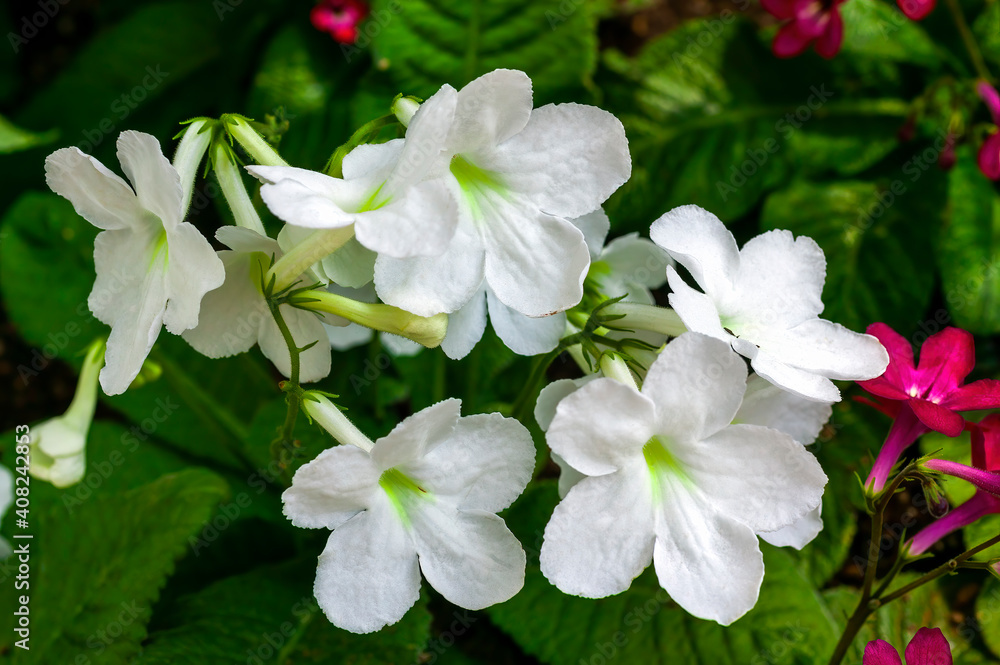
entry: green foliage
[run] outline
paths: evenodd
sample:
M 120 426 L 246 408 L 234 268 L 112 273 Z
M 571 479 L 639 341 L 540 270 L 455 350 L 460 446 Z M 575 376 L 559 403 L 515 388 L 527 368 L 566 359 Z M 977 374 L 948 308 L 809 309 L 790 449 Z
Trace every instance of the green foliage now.
M 583 1 L 544 0 L 535 2 L 524 0 L 449 2 L 445 0 L 383 0 L 373 3 L 373 36 L 373 46 L 379 58 L 384 58 L 395 83 L 406 93 L 428 97 L 446 82 L 458 87 L 498 67 L 524 70 L 533 80 L 536 105 L 550 101 L 565 101 L 555 96 L 585 85 L 595 65 L 597 44 L 594 31 L 595 19 L 589 5 Z M 365 45 L 360 40 L 357 48 L 344 47 L 345 56 L 352 57 Z
M 220 477 L 207 471 L 194 469 L 168 475 L 134 489 L 94 498 L 70 511 L 55 503 L 31 508 L 32 539 L 31 618 L 34 625 L 46 627 L 33 632 L 30 652 L 15 648 L 12 663 L 74 663 L 78 655 L 97 658 L 106 664 L 127 663 L 139 651 L 154 604 L 176 561 L 187 549 L 189 539 L 207 522 L 217 504 L 228 495 L 228 486 Z M 3 603 L 9 607 L 14 601 L 13 575 L 3 583 Z M 11 641 L 12 629 L 8 626 L 2 639 Z M 4 612 L 5 621 L 11 621 L 12 608 Z
M 729 628 L 693 618 L 675 605 L 660 587 L 651 568 L 641 575 L 625 593 L 597 601 L 564 595 L 543 578 L 536 562 L 544 526 L 557 499 L 554 484 L 544 483 L 528 491 L 508 512 L 506 518 L 530 553 L 525 589 L 511 600 L 488 610 L 491 618 L 529 653 L 548 663 L 558 665 L 588 662 L 596 655 L 625 662 L 658 663 L 715 663 L 750 662 L 755 658 L 774 663 L 815 663 L 831 651 L 836 639 L 832 620 L 818 597 L 788 555 L 773 548 L 765 548 L 766 579 L 756 608 Z
M 56 133 L 51 131 L 40 133 L 31 132 L 18 127 L 2 116 L 0 116 L 0 154 L 11 153 L 50 143 L 55 139 Z
M 926 190 L 910 176 L 885 183 L 842 181 L 820 183 L 798 182 L 768 198 L 761 215 L 762 229 L 787 229 L 798 235 L 810 236 L 820 245 L 827 257 L 827 276 L 824 291 L 824 316 L 855 330 L 862 330 L 874 321 L 883 321 L 896 328 L 907 330 L 917 313 L 925 311 L 931 296 L 934 277 L 925 269 L 931 260 L 931 238 L 924 234 L 909 233 L 905 230 L 926 201 Z
M 937 256 L 943 282 L 942 287 L 956 325 L 976 333 L 987 334 L 1000 332 L 1000 267 L 997 263 L 997 229 L 1000 225 L 1000 201 L 991 183 L 979 172 L 973 156 L 967 151 L 962 151 L 957 164 L 948 176 L 948 205 L 945 216 L 945 223 Z
M 991 579 L 981 590 L 976 602 L 975 615 L 978 622 L 977 628 L 983 640 L 996 657 L 1000 657 L 1000 584 L 997 579 Z

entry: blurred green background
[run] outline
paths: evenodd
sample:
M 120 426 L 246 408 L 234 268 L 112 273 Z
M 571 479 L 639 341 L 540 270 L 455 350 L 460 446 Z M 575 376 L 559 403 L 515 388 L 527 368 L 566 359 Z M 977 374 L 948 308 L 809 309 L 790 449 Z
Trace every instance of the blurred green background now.
M 883 320 L 917 343 L 947 324 L 977 333 L 978 377 L 1000 375 L 995 333 L 1000 332 L 1000 197 L 974 163 L 989 117 L 974 95 L 974 74 L 954 23 L 942 6 L 918 25 L 881 0 L 849 0 L 842 8 L 847 33 L 841 54 L 828 62 L 811 53 L 778 61 L 768 46 L 777 24 L 753 1 L 413 0 L 374 3 L 355 46 L 342 46 L 309 25 L 309 2 L 210 0 L 138 3 L 115 0 L 16 0 L 0 12 L 0 241 L 0 463 L 13 466 L 13 428 L 62 413 L 72 396 L 83 347 L 105 329 L 85 307 L 93 279 L 92 240 L 97 232 L 44 186 L 43 158 L 58 147 L 76 144 L 116 171 L 114 143 L 119 131 L 130 128 L 155 134 L 170 155 L 182 120 L 237 111 L 268 124 L 283 156 L 293 165 L 317 169 L 364 122 L 384 114 L 397 92 L 427 97 L 445 82 L 458 87 L 496 67 L 524 69 L 533 79 L 536 105 L 571 101 L 596 104 L 616 114 L 626 126 L 633 159 L 633 178 L 606 204 L 614 235 L 640 230 L 673 206 L 695 202 L 720 216 L 741 242 L 765 229 L 784 228 L 816 238 L 827 254 L 826 317 L 859 330 Z M 690 618 L 670 603 L 647 573 L 623 595 L 597 602 L 564 596 L 542 579 L 536 564 L 541 531 L 556 499 L 550 464 L 506 517 L 530 555 L 527 588 L 510 602 L 479 613 L 454 608 L 429 589 L 399 625 L 363 638 L 332 628 L 311 601 L 311 577 L 326 534 L 293 529 L 280 513 L 280 487 L 270 483 L 268 445 L 285 412 L 275 374 L 258 351 L 217 362 L 202 358 L 178 338 L 163 332 L 151 358 L 164 369 L 161 379 L 101 403 L 88 445 L 88 476 L 67 490 L 32 484 L 31 652 L 13 648 L 14 563 L 0 564 L 0 661 L 41 664 L 268 663 L 818 663 L 830 653 L 856 581 L 860 498 L 853 475 L 880 444 L 888 422 L 845 399 L 816 447 L 834 488 L 825 501 L 826 531 L 802 553 L 767 549 L 768 574 L 759 607 L 729 630 Z M 321 386 L 341 396 L 355 421 L 374 439 L 410 413 L 449 395 L 464 398 L 463 413 L 512 409 L 532 362 L 513 355 L 488 330 L 485 340 L 463 362 L 448 362 L 439 351 L 392 359 L 377 343 L 334 355 L 334 370 Z M 960 663 L 996 662 L 1000 649 L 1000 585 L 966 573 L 895 606 L 868 630 L 901 645 L 922 624 L 946 627 Z M 968 0 L 960 4 L 990 68 L 1000 72 L 1000 4 Z M 230 217 L 210 178 L 199 182 L 190 219 L 209 237 Z M 300 420 L 301 465 L 332 442 Z M 549 377 L 574 376 L 572 362 L 556 361 Z M 954 147 L 956 161 L 949 171 L 938 163 Z M 916 509 L 902 496 L 895 519 Z M 969 540 L 1000 528 L 994 518 Z M 909 122 L 915 135 L 903 141 L 897 134 Z M 961 548 L 961 533 L 944 546 Z M 0 530 L 13 533 L 11 515 Z

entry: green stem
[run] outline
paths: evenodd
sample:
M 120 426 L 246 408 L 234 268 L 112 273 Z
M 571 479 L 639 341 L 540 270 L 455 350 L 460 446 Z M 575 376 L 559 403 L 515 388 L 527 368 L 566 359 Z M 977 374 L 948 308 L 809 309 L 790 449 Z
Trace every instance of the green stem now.
M 354 237 L 354 224 L 344 227 L 317 230 L 305 238 L 303 242 L 296 245 L 275 262 L 268 272 L 264 280 L 266 286 L 273 278 L 275 282 L 273 292 L 279 292 L 295 283 L 305 271 L 318 262 L 341 247 Z
M 270 450 L 272 459 L 277 463 L 281 473 L 281 478 L 285 481 L 286 485 L 290 483 L 288 469 L 293 456 L 291 452 L 295 449 L 294 429 L 301 406 L 301 391 L 299 383 L 300 375 L 300 352 L 280 311 L 280 304 L 268 298 L 268 305 L 272 315 L 289 351 L 291 368 L 288 385 L 285 386 L 287 408 L 285 421 L 279 429 L 276 438 L 272 441 Z
M 532 409 L 537 396 L 541 389 L 541 384 L 545 377 L 547 369 L 563 350 L 563 346 L 561 343 L 557 348 L 547 354 L 535 357 L 529 376 L 512 408 L 512 417 L 523 423 Z
M 1000 534 L 983 543 L 953 558 L 932 571 L 880 599 L 880 605 L 884 605 L 904 596 L 915 589 L 958 569 L 962 563 L 979 553 L 995 545 L 1000 543 Z
M 912 463 L 895 477 L 891 484 L 883 492 L 882 497 L 873 512 L 871 538 L 862 589 L 861 597 L 842 634 L 829 661 L 829 665 L 840 665 L 851 644 L 873 611 L 880 606 L 876 598 L 873 603 L 872 587 L 875 581 L 880 554 L 884 523 L 884 513 L 896 491 L 909 474 L 917 465 Z
M 992 77 L 987 68 L 980 49 L 974 35 L 970 29 L 962 11 L 956 0 L 946 0 L 946 4 L 955 22 L 956 26 L 975 69 L 978 75 L 988 82 L 992 82 Z

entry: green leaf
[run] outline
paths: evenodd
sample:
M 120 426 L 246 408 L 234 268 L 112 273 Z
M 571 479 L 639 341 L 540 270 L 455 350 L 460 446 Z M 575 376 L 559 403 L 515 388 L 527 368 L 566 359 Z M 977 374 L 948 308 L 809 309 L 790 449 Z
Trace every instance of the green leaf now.
M 757 608 L 728 628 L 691 617 L 671 601 L 650 568 L 634 581 L 630 589 L 618 595 L 595 601 L 562 594 L 544 578 L 538 569 L 537 558 L 544 526 L 558 497 L 553 483 L 544 483 L 531 488 L 504 517 L 529 552 L 529 565 L 524 589 L 511 600 L 488 610 L 490 617 L 528 653 L 552 665 L 588 663 L 597 658 L 642 664 L 673 663 L 706 664 L 747 662 L 802 663 L 822 662 L 835 645 L 833 622 L 808 581 L 785 552 L 765 546 L 766 575 Z
M 428 97 L 445 82 L 460 87 L 481 75 L 498 68 L 521 69 L 532 78 L 536 105 L 558 99 L 560 91 L 582 87 L 595 67 L 597 48 L 594 17 L 588 3 L 568 2 L 561 0 L 471 0 L 459 3 L 442 0 L 382 0 L 373 3 L 371 24 L 380 27 L 373 40 L 375 50 L 404 93 Z M 365 46 L 364 40 L 359 40 L 359 50 Z M 353 56 L 354 50 L 344 50 Z
M 945 297 L 955 325 L 980 334 L 1000 333 L 1000 270 L 996 261 L 1000 246 L 1000 202 L 992 183 L 979 171 L 974 157 L 969 149 L 960 149 L 957 162 L 948 175 L 948 203 L 945 215 L 945 224 L 937 254 Z
M 429 636 L 430 620 L 425 596 L 396 624 L 371 635 L 357 635 L 335 628 L 320 611 L 312 593 L 312 579 L 315 563 L 312 558 L 261 569 L 223 580 L 179 600 L 164 617 L 157 617 L 157 624 L 135 665 L 171 665 L 182 662 L 192 665 L 243 665 L 247 663 L 349 663 L 353 665 L 416 662 Z
M 755 28 L 729 12 L 717 17 L 691 21 L 647 44 L 634 59 L 613 50 L 604 52 L 607 74 L 599 79 L 610 109 L 625 123 L 633 159 L 633 178 L 614 195 L 607 206 L 612 219 L 623 219 L 629 229 L 647 228 L 651 220 L 674 206 L 696 203 L 726 220 L 734 220 L 752 209 L 763 195 L 796 174 L 854 174 L 876 163 L 896 146 L 895 132 L 909 108 L 907 103 L 884 96 L 893 92 L 883 81 L 872 83 L 845 63 L 832 72 L 827 64 L 808 66 L 776 59 L 760 40 Z
M 92 499 L 68 516 L 62 505 L 32 505 L 31 578 L 31 618 L 33 630 L 30 651 L 14 649 L 12 663 L 75 663 L 79 654 L 99 659 L 102 665 L 126 664 L 139 650 L 154 603 L 177 558 L 186 550 L 189 538 L 207 522 L 217 504 L 228 494 L 228 486 L 220 477 L 202 470 L 192 470 L 166 476 L 152 483 L 116 495 Z M 13 603 L 13 576 L 5 581 L 4 604 Z M 13 632 L 8 626 L 4 631 L 4 640 Z M 3 612 L 8 623 L 12 608 Z
M 995 577 L 988 580 L 977 597 L 975 612 L 978 625 L 979 633 L 986 644 L 995 655 L 1000 657 L 1000 582 Z
M 890 4 L 881 0 L 853 0 L 842 5 L 840 9 L 845 28 L 844 39 L 841 53 L 845 56 L 855 55 L 863 58 L 911 63 L 937 69 L 941 63 L 941 56 L 935 42 L 918 23 L 907 18 L 897 7 L 895 3 Z
M 929 208 L 922 190 L 909 191 L 922 186 L 900 178 L 885 184 L 854 181 L 819 183 L 797 182 L 767 198 L 761 217 L 761 229 L 785 229 L 815 239 L 827 256 L 827 274 L 824 292 L 824 317 L 856 330 L 863 330 L 872 322 L 883 321 L 897 329 L 905 330 L 928 307 L 934 279 L 927 267 L 931 260 L 931 241 L 927 234 L 911 232 L 914 215 Z
M 1000 65 L 1000 5 L 995 2 L 986 3 L 984 10 L 974 21 L 973 30 L 983 55 L 986 59 L 996 65 Z
M 49 143 L 55 140 L 58 132 L 52 131 L 38 133 L 25 130 L 15 125 L 0 115 L 0 154 L 6 154 L 24 150 Z

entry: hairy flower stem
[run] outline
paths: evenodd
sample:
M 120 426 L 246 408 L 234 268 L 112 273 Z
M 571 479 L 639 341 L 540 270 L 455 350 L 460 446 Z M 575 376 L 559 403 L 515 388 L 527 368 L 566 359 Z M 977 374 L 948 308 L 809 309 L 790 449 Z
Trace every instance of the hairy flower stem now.
M 286 394 L 287 413 L 285 419 L 270 447 L 271 457 L 277 464 L 282 482 L 286 485 L 290 485 L 290 476 L 288 470 L 293 457 L 293 452 L 295 448 L 294 429 L 301 406 L 302 394 L 299 381 L 300 373 L 300 356 L 301 350 L 296 344 L 280 311 L 280 304 L 269 297 L 268 306 L 289 351 L 291 368 L 289 381 L 281 386 Z
M 895 596 L 880 599 L 879 595 L 887 585 L 885 581 L 876 592 L 872 591 L 876 579 L 877 567 L 880 557 L 884 523 L 884 515 L 889 503 L 899 487 L 919 466 L 915 463 L 911 463 L 900 472 L 884 490 L 872 514 L 872 528 L 867 563 L 859 601 L 844 630 L 829 661 L 829 665 L 839 665 L 842 661 L 855 638 L 871 614 Z M 889 575 L 894 576 L 898 571 L 894 566 L 894 571 Z M 886 578 L 891 582 L 891 577 Z
M 970 29 L 957 0 L 946 0 L 947 7 L 952 16 L 971 61 L 978 76 L 991 83 L 993 80 L 991 75 L 987 68 L 980 49 L 975 37 Z

